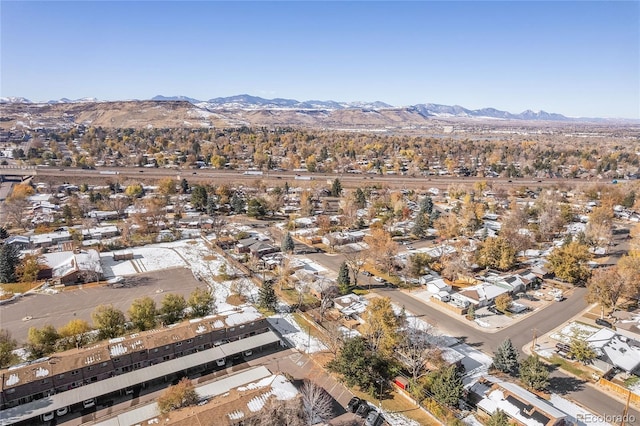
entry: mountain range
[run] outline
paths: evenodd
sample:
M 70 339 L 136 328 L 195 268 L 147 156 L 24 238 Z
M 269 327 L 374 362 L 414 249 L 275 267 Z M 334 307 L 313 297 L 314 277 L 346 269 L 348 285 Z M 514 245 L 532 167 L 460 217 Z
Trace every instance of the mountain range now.
M 302 101 L 281 98 L 269 99 L 244 94 L 235 96 L 201 100 L 184 96 L 156 96 L 149 100 L 102 101 L 92 98 L 51 100 L 47 102 L 34 102 L 22 97 L 0 98 L 0 129 L 67 128 L 78 124 L 117 128 L 236 127 L 241 126 L 293 127 L 352 130 L 398 131 L 427 128 L 448 123 L 467 124 L 472 127 L 480 125 L 503 126 L 521 126 L 548 127 L 555 123 L 560 126 L 582 122 L 604 124 L 640 124 L 640 120 L 585 118 L 571 118 L 560 114 L 528 110 L 517 114 L 492 108 L 470 109 L 457 105 L 453 106 L 429 103 L 398 107 L 382 102 L 345 102 L 312 100 Z
M 283 98 L 267 99 L 260 97 L 244 94 L 228 97 L 219 97 L 206 100 L 200 100 L 184 96 L 164 96 L 160 95 L 153 97 L 150 101 L 185 101 L 205 110 L 273 110 L 277 109 L 286 110 L 324 110 L 329 111 L 351 109 L 376 110 L 393 109 L 413 109 L 424 117 L 458 118 L 488 118 L 508 120 L 521 120 L 534 121 L 538 120 L 553 121 L 575 121 L 580 119 L 567 117 L 561 114 L 527 110 L 517 114 L 492 108 L 485 108 L 473 110 L 457 105 L 453 106 L 429 103 L 398 107 L 380 101 L 372 102 L 339 102 L 331 100 L 326 101 L 314 100 L 301 101 Z M 85 98 L 73 100 L 66 98 L 51 100 L 46 104 L 87 103 L 102 102 L 95 98 Z M 36 103 L 22 97 L 4 97 L 0 99 L 0 104 L 13 103 Z

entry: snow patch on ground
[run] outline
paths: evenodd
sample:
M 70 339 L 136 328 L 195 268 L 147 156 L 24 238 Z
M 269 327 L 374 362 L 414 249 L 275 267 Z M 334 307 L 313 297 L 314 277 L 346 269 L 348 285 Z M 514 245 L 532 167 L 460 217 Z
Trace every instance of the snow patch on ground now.
M 226 274 L 231 275 L 241 275 L 225 259 L 212 250 L 200 239 L 191 239 L 172 242 L 154 244 L 141 247 L 136 247 L 126 250 L 133 253 L 134 260 L 113 261 L 113 253 L 101 253 L 101 261 L 106 277 L 133 275 L 139 273 L 178 267 L 185 267 L 191 269 L 195 277 L 207 284 L 214 294 L 216 299 L 216 307 L 218 312 L 233 310 L 234 306 L 227 304 L 226 300 L 231 293 L 232 280 L 220 282 L 213 278 L 220 274 L 222 265 L 226 265 Z M 250 278 L 238 278 L 239 286 L 243 288 L 243 295 L 251 301 L 257 300 L 258 288 Z
M 392 426 L 419 426 L 421 424 L 414 420 L 408 418 L 401 414 L 388 412 L 383 411 L 383 415 L 386 421 Z
M 283 313 L 274 315 L 268 318 L 269 324 L 279 332 L 285 340 L 286 340 L 299 351 L 307 353 L 313 353 L 322 351 L 328 349 L 321 341 L 314 337 L 309 335 L 308 331 L 303 331 L 293 315 L 288 313 Z
M 564 326 L 561 330 L 550 335 L 554 340 L 560 341 L 569 344 L 573 338 L 578 337 L 586 339 L 601 329 L 587 324 L 573 321 Z

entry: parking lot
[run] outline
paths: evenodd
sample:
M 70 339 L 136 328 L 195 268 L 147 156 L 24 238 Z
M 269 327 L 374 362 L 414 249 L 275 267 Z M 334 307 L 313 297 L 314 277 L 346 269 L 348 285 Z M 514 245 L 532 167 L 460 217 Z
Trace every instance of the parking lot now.
M 73 319 L 80 318 L 92 323 L 91 314 L 95 307 L 101 304 L 110 304 L 126 313 L 133 300 L 141 297 L 150 296 L 158 306 L 166 293 L 174 293 L 188 296 L 196 287 L 206 285 L 195 279 L 190 269 L 182 268 L 176 268 L 152 272 L 126 277 L 121 288 L 114 288 L 108 285 L 90 286 L 76 286 L 68 287 L 58 294 L 30 294 L 2 307 L 0 321 L 4 329 L 11 330 L 12 336 L 20 342 L 26 342 L 29 327 L 41 327 L 50 324 L 57 328 L 67 323 Z

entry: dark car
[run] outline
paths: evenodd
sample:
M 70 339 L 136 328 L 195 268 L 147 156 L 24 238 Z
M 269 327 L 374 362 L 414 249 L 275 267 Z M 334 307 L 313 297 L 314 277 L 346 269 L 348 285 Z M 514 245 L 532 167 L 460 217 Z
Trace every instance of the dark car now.
M 363 400 L 358 407 L 356 411 L 356 415 L 360 416 L 362 418 L 366 418 L 372 409 L 367 402 Z
M 556 346 L 556 350 L 560 352 L 570 352 L 570 346 L 567 344 L 561 343 L 557 343 Z
M 612 328 L 614 328 L 611 322 L 608 321 L 601 318 L 597 318 L 595 321 L 596 324 L 605 327 L 614 329 Z
M 370 412 L 366 418 L 365 422 L 365 426 L 381 426 L 384 421 L 384 419 L 381 413 L 376 411 L 377 410 L 374 410 Z
M 355 413 L 357 410 L 362 401 L 360 398 L 353 396 L 350 400 L 347 405 L 347 410 L 352 413 Z

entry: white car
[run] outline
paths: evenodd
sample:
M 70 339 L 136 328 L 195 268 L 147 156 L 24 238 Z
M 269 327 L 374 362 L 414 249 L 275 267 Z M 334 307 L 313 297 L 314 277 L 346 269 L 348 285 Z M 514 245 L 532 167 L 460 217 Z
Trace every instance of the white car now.
M 43 422 L 47 422 L 53 420 L 55 416 L 55 414 L 53 411 L 41 415 L 41 418 Z
M 63 416 L 67 414 L 69 410 L 67 406 L 60 408 L 56 410 L 56 415 L 59 417 Z
M 225 358 L 221 358 L 221 359 L 216 360 L 216 365 L 221 367 L 225 365 L 226 363 L 226 362 Z
M 83 406 L 85 409 L 90 408 L 95 406 L 96 404 L 95 398 L 93 398 L 83 401 Z

